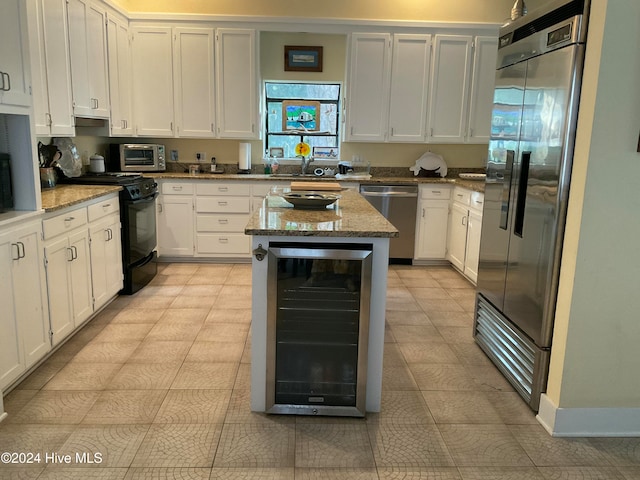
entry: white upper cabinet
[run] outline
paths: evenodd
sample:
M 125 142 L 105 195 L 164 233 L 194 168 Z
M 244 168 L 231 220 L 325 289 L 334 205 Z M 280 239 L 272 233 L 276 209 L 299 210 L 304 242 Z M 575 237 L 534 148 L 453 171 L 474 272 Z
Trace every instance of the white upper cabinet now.
M 346 119 L 345 140 L 352 141 L 384 142 L 386 138 L 389 106 L 389 90 L 391 70 L 390 52 L 391 34 L 379 34 L 357 33 L 351 35 L 348 58 L 349 72 L 346 102 Z
M 132 36 L 133 93 L 134 115 L 136 127 L 135 135 L 158 137 L 174 137 L 174 113 L 172 39 L 172 28 L 163 26 L 149 26 L 137 25 L 131 27 Z
M 175 98 L 176 134 L 181 137 L 195 137 L 199 138 L 214 137 L 215 133 L 214 126 L 215 111 L 214 66 L 214 28 L 174 28 L 174 94 Z
M 428 88 L 431 51 L 431 35 L 421 35 L 395 34 L 393 38 L 392 65 L 389 111 L 389 140 L 393 142 L 412 142 L 416 143 L 425 141 L 428 99 Z
M 219 138 L 255 139 L 260 137 L 258 98 L 258 81 L 256 47 L 256 30 L 220 28 L 216 32 L 216 87 L 217 109 L 217 132 Z
M 65 0 L 29 0 L 27 4 L 28 12 L 33 102 L 33 112 L 36 134 L 44 136 L 74 136 L 75 132 L 72 102 L 70 59 L 67 31 L 67 5 Z
M 490 134 L 491 122 L 491 113 L 493 105 L 493 94 L 495 82 L 495 75 L 497 58 L 498 38 L 489 36 L 477 36 L 474 41 L 473 72 L 470 100 L 467 139 L 467 143 L 488 143 Z
M 0 104 L 29 107 L 31 103 L 27 48 L 27 16 L 24 1 L 20 0 L 5 0 L 2 4 L 2 13 L 0 17 Z
M 106 12 L 99 3 L 88 0 L 68 0 L 69 38 L 74 106 L 74 115 L 93 118 L 109 118 L 109 111 L 106 36 Z
M 473 37 L 465 35 L 436 35 L 434 42 L 433 66 L 431 74 L 431 79 L 429 103 L 429 141 L 433 143 L 464 143 L 467 125 L 467 114 L 472 65 L 471 60 Z
M 109 87 L 111 111 L 111 117 L 110 127 L 112 136 L 129 136 L 133 135 L 132 107 L 131 48 L 127 21 L 108 13 L 107 24 L 108 61 L 109 71 Z

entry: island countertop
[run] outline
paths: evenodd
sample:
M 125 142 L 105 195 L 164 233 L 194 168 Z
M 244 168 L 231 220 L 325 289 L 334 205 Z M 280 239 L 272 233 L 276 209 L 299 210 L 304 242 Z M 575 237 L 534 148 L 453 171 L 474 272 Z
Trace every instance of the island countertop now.
M 322 210 L 309 210 L 294 208 L 280 196 L 274 195 L 267 196 L 259 210 L 253 215 L 245 228 L 245 234 L 252 235 L 279 236 L 353 237 L 368 237 L 391 238 L 400 236 L 398 230 L 358 193 L 351 190 L 344 190 L 340 192 L 341 198 L 335 203 Z

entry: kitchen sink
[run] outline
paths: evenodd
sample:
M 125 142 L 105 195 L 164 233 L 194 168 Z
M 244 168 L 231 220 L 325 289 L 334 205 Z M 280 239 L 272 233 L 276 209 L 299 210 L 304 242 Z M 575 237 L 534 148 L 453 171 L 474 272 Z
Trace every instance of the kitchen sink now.
M 270 174 L 271 177 L 282 178 L 334 178 L 329 176 L 310 174 L 288 173 L 278 173 L 274 174 Z

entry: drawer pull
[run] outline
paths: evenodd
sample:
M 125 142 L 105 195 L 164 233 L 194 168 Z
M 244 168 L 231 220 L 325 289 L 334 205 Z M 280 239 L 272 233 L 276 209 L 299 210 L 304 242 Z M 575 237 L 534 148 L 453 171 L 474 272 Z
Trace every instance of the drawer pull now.
M 442 192 L 439 190 L 432 190 L 432 193 L 438 195 L 440 195 Z
M 104 210 L 105 209 L 111 207 L 111 206 L 110 202 L 109 204 L 106 204 L 102 206 Z
M 221 206 L 227 206 L 228 204 L 228 202 L 226 201 L 218 201 L 218 205 Z
M 219 219 L 218 222 L 220 224 L 227 224 L 229 223 L 228 219 Z
M 463 194 L 456 194 L 458 198 L 459 196 L 459 198 L 463 197 Z
M 228 191 L 228 187 L 218 187 L 218 190 L 221 192 L 226 192 Z
M 63 220 L 66 222 L 70 222 L 76 219 L 74 218 L 76 217 L 70 216 L 72 217 L 68 217 Z
M 228 238 L 224 237 L 221 237 L 219 240 L 220 243 L 225 243 L 225 244 L 229 242 Z
M 175 191 L 181 191 L 183 187 L 181 186 L 172 186 L 172 189 Z

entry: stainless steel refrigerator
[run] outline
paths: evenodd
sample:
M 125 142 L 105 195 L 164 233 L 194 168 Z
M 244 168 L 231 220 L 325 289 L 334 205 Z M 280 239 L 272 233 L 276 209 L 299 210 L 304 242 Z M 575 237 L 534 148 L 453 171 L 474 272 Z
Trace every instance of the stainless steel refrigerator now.
M 589 0 L 558 0 L 501 28 L 500 34 L 486 180 L 474 331 L 475 340 L 534 411 L 538 411 L 540 396 L 546 389 L 567 205 L 568 199 L 585 44 Z

